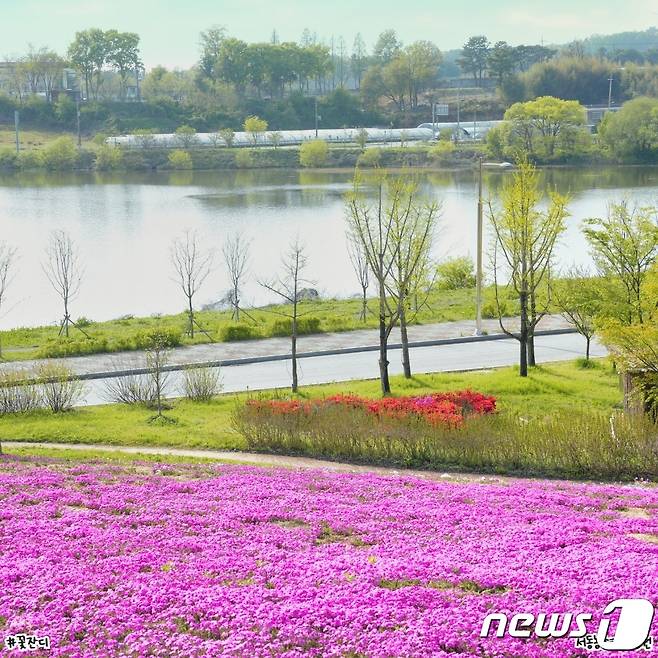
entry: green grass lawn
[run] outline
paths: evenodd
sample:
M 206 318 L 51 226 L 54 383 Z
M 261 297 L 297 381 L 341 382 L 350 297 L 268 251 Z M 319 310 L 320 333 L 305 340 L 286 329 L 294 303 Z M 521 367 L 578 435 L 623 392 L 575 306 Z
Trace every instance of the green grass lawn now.
M 71 138 L 77 141 L 77 133 L 57 130 L 52 131 L 34 130 L 25 130 L 20 127 L 19 134 L 20 144 L 21 150 L 29 150 L 42 149 L 59 137 L 66 136 Z M 0 127 L 0 149 L 9 148 L 15 148 L 15 134 L 13 126 L 9 127 Z M 86 137 L 82 141 L 89 141 Z
M 3 357 L 10 361 L 98 352 L 116 351 L 138 348 L 140 334 L 154 328 L 179 330 L 182 334 L 183 345 L 208 342 L 208 336 L 196 332 L 193 340 L 185 334 L 187 316 L 183 313 L 177 315 L 117 319 L 113 321 L 85 323 L 84 330 L 92 337 L 91 341 L 75 329 L 71 329 L 71 337 L 68 342 L 58 338 L 58 326 L 49 326 L 30 328 L 18 328 L 0 332 Z M 300 303 L 306 319 L 313 318 L 319 319 L 319 329 L 323 332 L 334 332 L 377 327 L 374 300 L 369 302 L 370 310 L 364 323 L 360 318 L 361 302 L 357 299 L 332 299 Z M 417 315 L 416 321 L 421 324 L 469 319 L 474 318 L 475 298 L 474 288 L 448 291 L 436 291 Z M 245 316 L 241 317 L 241 326 L 250 327 L 254 338 L 263 338 L 281 334 L 274 324 L 282 318 L 272 311 L 286 311 L 285 307 L 274 306 L 247 311 L 252 319 Z M 222 329 L 235 324 L 231 319 L 231 311 L 217 312 L 207 312 L 197 313 L 198 322 L 208 330 L 215 340 L 222 340 Z M 488 290 L 485 295 L 485 316 L 493 297 L 493 290 Z M 510 301 L 510 313 L 515 308 Z
M 248 394 L 229 394 L 220 396 L 208 403 L 197 403 L 176 399 L 167 415 L 177 422 L 170 424 L 148 423 L 153 412 L 138 406 L 112 405 L 82 408 L 65 414 L 54 415 L 46 411 L 0 417 L 0 437 L 5 440 L 59 442 L 139 446 L 163 446 L 240 450 L 245 448 L 244 440 L 231 428 L 231 415 L 236 406 L 248 398 Z M 559 410 L 582 409 L 610 411 L 622 400 L 617 376 L 612 370 L 607 359 L 594 361 L 594 367 L 582 369 L 574 362 L 564 362 L 541 366 L 531 370 L 528 379 L 519 378 L 515 368 L 505 368 L 486 371 L 421 375 L 407 381 L 400 375 L 391 379 L 394 394 L 413 395 L 436 391 L 444 391 L 471 388 L 497 397 L 499 410 L 518 413 L 526 417 L 549 416 Z M 364 396 L 379 397 L 379 381 L 369 380 L 304 388 L 299 395 L 305 398 L 320 397 L 340 392 L 350 392 Z

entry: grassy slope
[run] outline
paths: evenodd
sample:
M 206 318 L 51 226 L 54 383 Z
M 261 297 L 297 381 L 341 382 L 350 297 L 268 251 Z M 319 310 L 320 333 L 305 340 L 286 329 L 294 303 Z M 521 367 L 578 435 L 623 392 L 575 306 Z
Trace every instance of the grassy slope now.
M 222 395 L 207 405 L 183 400 L 176 401 L 168 415 L 178 421 L 170 425 L 149 424 L 150 412 L 144 408 L 113 405 L 86 408 L 55 416 L 46 412 L 0 417 L 0 437 L 5 440 L 100 443 L 118 445 L 155 445 L 238 450 L 244 448 L 243 440 L 231 429 L 231 414 L 235 406 L 247 398 L 247 394 L 235 395 Z M 392 377 L 392 386 L 396 394 L 417 394 L 437 390 L 456 390 L 470 388 L 497 396 L 500 410 L 509 410 L 527 416 L 549 415 L 558 409 L 590 409 L 611 410 L 620 400 L 618 380 L 605 359 L 596 363 L 596 367 L 583 370 L 570 361 L 534 368 L 527 379 L 520 379 L 513 368 L 467 373 L 442 373 L 418 376 L 408 381 L 401 377 Z M 302 390 L 302 397 L 318 397 L 346 391 L 374 397 L 379 395 L 378 381 L 369 380 L 311 387 Z
M 134 341 L 139 332 L 156 327 L 172 327 L 184 332 L 188 318 L 183 314 L 151 317 L 116 320 L 94 323 L 84 329 L 91 337 L 108 340 L 108 351 L 115 351 Z M 319 319 L 321 331 L 329 332 L 377 327 L 377 318 L 374 312 L 369 313 L 365 323 L 359 319 L 361 304 L 359 299 L 331 300 L 302 302 L 302 312 Z M 451 291 L 436 291 L 428 301 L 428 305 L 419 312 L 417 319 L 418 323 L 425 323 L 472 319 L 474 315 L 475 290 L 467 289 Z M 32 328 L 17 328 L 0 333 L 4 358 L 8 360 L 22 360 L 47 356 L 42 350 L 49 342 L 57 340 L 58 328 L 54 326 Z M 215 339 L 219 339 L 222 327 L 233 324 L 230 311 L 217 312 L 199 312 L 197 318 L 201 325 L 209 330 Z M 244 317 L 244 323 L 256 328 L 260 337 L 272 336 L 273 323 L 282 317 L 265 309 L 256 309 L 248 311 L 257 324 Z M 193 342 L 187 335 L 183 336 L 183 344 L 209 342 L 205 334 L 196 334 Z M 72 328 L 71 337 L 84 349 L 86 340 L 82 334 Z M 269 307 L 274 310 L 285 311 L 285 307 Z M 370 301 L 371 310 L 374 311 L 375 303 Z

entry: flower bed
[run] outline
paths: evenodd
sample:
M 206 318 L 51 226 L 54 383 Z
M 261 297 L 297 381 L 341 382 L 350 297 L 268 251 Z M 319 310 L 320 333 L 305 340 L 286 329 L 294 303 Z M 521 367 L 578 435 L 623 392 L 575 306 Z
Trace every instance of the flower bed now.
M 364 398 L 354 395 L 341 394 L 311 401 L 289 400 L 250 400 L 246 403 L 257 411 L 271 412 L 276 415 L 308 415 L 332 407 L 342 407 L 362 410 L 379 418 L 403 418 L 416 417 L 421 418 L 434 425 L 443 424 L 454 426 L 461 424 L 466 416 L 488 414 L 496 411 L 496 398 L 468 390 L 456 392 L 434 393 L 422 396 L 406 396 L 377 399 Z
M 137 465 L 131 466 L 40 464 L 0 457 L 0 640 L 19 633 L 50 637 L 52 649 L 48 654 L 3 651 L 2 656 L 105 656 L 297 658 L 447 658 L 454 655 L 517 658 L 564 658 L 588 654 L 574 648 L 574 639 L 479 638 L 483 620 L 490 612 L 519 613 L 585 612 L 593 614 L 592 631 L 609 601 L 620 597 L 658 599 L 658 545 L 658 491 L 654 488 L 532 481 L 454 483 L 413 478 L 234 466 Z M 623 653 L 627 658 L 649 655 L 639 651 Z

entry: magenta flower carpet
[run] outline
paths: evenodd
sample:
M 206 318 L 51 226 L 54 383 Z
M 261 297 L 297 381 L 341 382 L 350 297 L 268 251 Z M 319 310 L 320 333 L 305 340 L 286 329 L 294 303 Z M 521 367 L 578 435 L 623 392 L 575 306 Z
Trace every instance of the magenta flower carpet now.
M 459 483 L 414 478 L 218 465 L 77 465 L 0 457 L 0 655 L 86 658 L 99 656 L 162 657 L 416 658 L 457 656 L 545 658 L 596 655 L 576 646 L 573 637 L 480 637 L 484 619 L 490 614 L 592 613 L 591 633 L 609 602 L 622 598 L 658 599 L 658 489 L 642 485 L 619 486 L 530 480 Z M 50 649 L 7 647 L 7 637 L 49 638 Z M 650 657 L 645 648 L 616 655 Z M 658 640 L 655 618 L 651 634 Z

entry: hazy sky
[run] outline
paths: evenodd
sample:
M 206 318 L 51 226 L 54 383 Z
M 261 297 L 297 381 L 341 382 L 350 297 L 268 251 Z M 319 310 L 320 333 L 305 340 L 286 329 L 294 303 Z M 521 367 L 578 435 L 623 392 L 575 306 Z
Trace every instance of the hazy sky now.
M 322 38 L 343 35 L 350 50 L 355 33 L 360 31 L 370 48 L 380 31 L 394 27 L 404 42 L 427 38 L 445 50 L 459 47 L 469 35 L 484 33 L 493 41 L 501 39 L 514 43 L 562 43 L 594 33 L 606 33 L 647 28 L 658 23 L 658 2 L 654 0 L 553 0 L 542 2 L 511 0 L 299 0 L 0 0 L 0 58 L 24 52 L 30 42 L 37 47 L 47 45 L 63 53 L 77 30 L 93 27 L 110 28 L 138 32 L 142 38 L 142 54 L 147 68 L 156 65 L 188 67 L 198 59 L 198 32 L 214 23 L 226 26 L 230 34 L 248 41 L 268 40 L 275 28 L 281 40 L 298 40 L 305 26 Z

